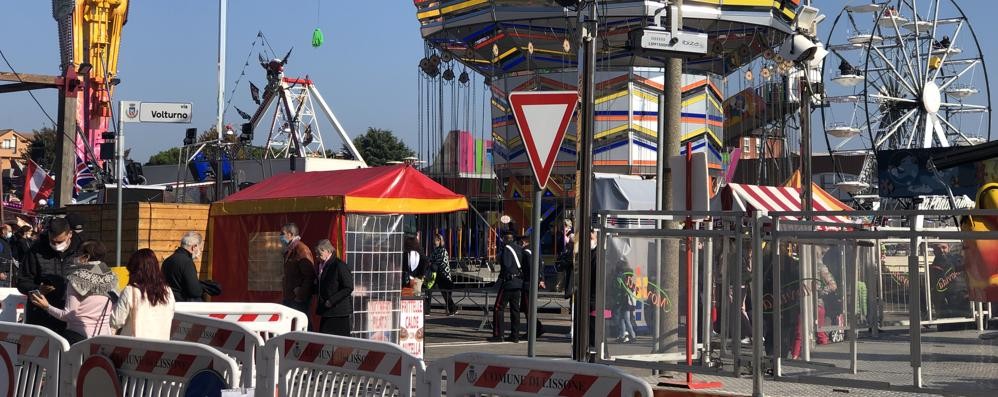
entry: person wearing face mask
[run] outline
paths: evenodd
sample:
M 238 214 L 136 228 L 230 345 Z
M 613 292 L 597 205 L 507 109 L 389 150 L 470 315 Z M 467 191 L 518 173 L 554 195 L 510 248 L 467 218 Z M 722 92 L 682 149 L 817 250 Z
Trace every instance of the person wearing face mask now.
M 69 222 L 64 218 L 55 218 L 50 221 L 46 232 L 39 235 L 38 239 L 32 243 L 28 251 L 24 253 L 19 261 L 21 265 L 17 280 L 17 288 L 23 294 L 30 296 L 36 291 L 45 297 L 49 305 L 58 309 L 65 309 L 66 279 L 81 244 L 80 238 L 72 232 Z M 26 305 L 26 323 L 46 327 L 59 334 L 63 333 L 66 327 L 66 323 L 50 315 L 43 309 L 35 305 Z
M 71 345 L 94 336 L 111 334 L 110 324 L 111 300 L 108 294 L 117 288 L 117 277 L 103 261 L 106 251 L 105 245 L 95 240 L 89 240 L 80 245 L 79 256 L 77 256 L 67 275 L 67 287 L 65 309 L 53 308 L 42 294 L 30 295 L 31 304 L 39 307 L 51 315 L 67 323 L 67 328 L 62 335 Z
M 353 311 L 352 294 L 354 288 L 352 274 L 348 265 L 337 257 L 335 248 L 328 239 L 318 241 L 315 251 L 320 262 L 319 266 L 318 301 L 316 313 L 321 318 L 319 328 L 320 333 L 342 336 L 350 336 Z
M 308 313 L 316 282 L 316 273 L 313 255 L 307 246 L 301 240 L 298 227 L 293 223 L 287 223 L 281 228 L 280 239 L 285 248 L 284 275 L 283 285 L 284 299 L 283 304 L 304 313 Z
M 13 258 L 18 258 L 14 250 L 12 226 L 8 224 L 3 224 L 0 230 L 0 286 L 5 287 L 10 287 L 17 269 L 16 263 Z
M 162 264 L 162 271 L 167 282 L 173 292 L 174 297 L 177 302 L 201 302 L 204 291 L 198 277 L 194 261 L 200 258 L 203 247 L 203 240 L 201 235 L 193 230 L 184 234 L 180 242 L 180 247 L 176 249 L 174 253 L 164 260 Z

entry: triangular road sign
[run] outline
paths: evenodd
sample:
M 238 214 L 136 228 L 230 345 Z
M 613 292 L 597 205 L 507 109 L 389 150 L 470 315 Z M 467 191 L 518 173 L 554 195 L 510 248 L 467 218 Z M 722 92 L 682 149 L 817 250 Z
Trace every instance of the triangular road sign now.
M 550 91 L 546 92 L 512 92 L 509 96 L 509 103 L 519 130 L 538 185 L 544 189 L 549 178 L 569 124 L 578 102 L 578 93 L 574 91 Z

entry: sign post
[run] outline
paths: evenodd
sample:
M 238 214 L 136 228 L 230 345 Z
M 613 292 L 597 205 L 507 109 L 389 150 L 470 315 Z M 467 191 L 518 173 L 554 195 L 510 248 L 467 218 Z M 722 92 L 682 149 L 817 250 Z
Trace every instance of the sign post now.
M 124 144 L 123 128 L 125 123 L 175 123 L 190 124 L 192 119 L 193 107 L 191 103 L 158 103 L 134 101 L 119 101 L 119 115 L 115 147 L 116 202 L 116 261 L 115 266 L 122 266 L 121 259 L 121 237 L 124 164 L 123 160 Z
M 512 92 L 509 96 L 509 102 L 527 154 L 536 181 L 532 205 L 532 220 L 530 278 L 527 282 L 530 293 L 528 302 L 529 308 L 527 320 L 528 326 L 528 357 L 534 357 L 537 331 L 537 291 L 539 283 L 540 259 L 541 204 L 544 190 L 548 181 L 566 132 L 578 103 L 578 93 L 574 91 L 553 91 L 549 92 Z

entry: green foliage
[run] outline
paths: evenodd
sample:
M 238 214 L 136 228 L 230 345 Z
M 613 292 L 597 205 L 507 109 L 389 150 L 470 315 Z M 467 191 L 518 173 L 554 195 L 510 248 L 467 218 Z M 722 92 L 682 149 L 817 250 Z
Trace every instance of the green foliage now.
M 36 143 L 40 143 L 44 146 L 44 150 L 41 156 L 32 157 L 32 150 L 25 151 L 23 157 L 25 160 L 30 159 L 47 171 L 52 171 L 56 161 L 58 148 L 57 133 L 54 128 L 46 126 L 39 129 L 33 130 L 33 135 L 28 138 L 29 144 L 29 148 Z
M 181 152 L 181 148 L 175 147 L 160 152 L 155 154 L 150 157 L 148 161 L 145 165 L 178 165 Z
M 393 161 L 401 161 L 405 158 L 414 156 L 415 154 L 410 148 L 393 134 L 391 130 L 380 129 L 369 127 L 365 133 L 354 138 L 353 142 L 359 152 L 369 166 L 381 166 Z M 349 149 L 343 148 L 348 153 Z

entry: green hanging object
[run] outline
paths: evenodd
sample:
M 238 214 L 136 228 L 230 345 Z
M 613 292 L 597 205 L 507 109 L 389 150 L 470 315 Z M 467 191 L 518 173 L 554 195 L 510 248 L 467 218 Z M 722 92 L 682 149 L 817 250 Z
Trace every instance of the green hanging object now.
M 320 47 L 323 44 L 324 40 L 323 34 L 321 30 L 319 28 L 315 28 L 313 32 L 312 41 L 312 46 L 318 48 L 316 47 Z

